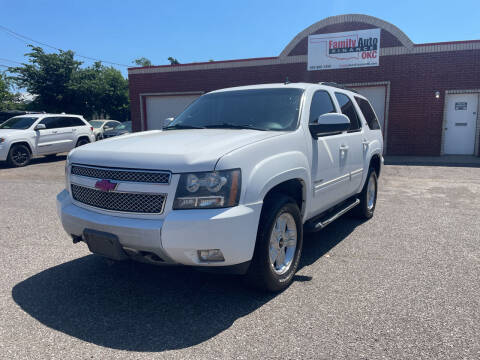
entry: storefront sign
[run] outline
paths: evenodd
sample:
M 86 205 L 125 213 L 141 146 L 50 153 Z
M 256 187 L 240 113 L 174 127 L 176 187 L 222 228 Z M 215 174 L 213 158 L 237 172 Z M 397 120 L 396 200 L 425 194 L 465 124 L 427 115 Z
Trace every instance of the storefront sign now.
M 455 110 L 467 110 L 467 102 L 455 102 Z
M 320 70 L 344 68 L 351 68 L 373 66 L 379 66 L 380 44 L 380 29 L 370 29 L 368 30 L 360 30 L 347 32 L 312 35 L 308 36 L 308 59 L 307 70 Z

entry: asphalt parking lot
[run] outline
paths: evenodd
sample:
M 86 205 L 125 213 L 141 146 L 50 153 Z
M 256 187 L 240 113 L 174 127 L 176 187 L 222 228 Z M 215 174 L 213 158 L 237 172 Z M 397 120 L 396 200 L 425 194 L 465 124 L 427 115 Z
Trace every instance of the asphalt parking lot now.
M 479 359 L 480 352 L 480 168 L 428 166 L 385 166 L 381 179 L 376 214 L 372 220 L 364 223 L 345 216 L 321 232 L 307 237 L 300 269 L 291 287 L 279 295 L 265 295 L 245 287 L 238 277 L 208 274 L 180 268 L 164 268 L 132 263 L 109 265 L 99 257 L 91 255 L 84 244 L 73 244 L 61 227 L 55 210 L 55 196 L 64 186 L 64 157 L 53 161 L 38 159 L 26 168 L 10 169 L 0 164 L 0 359 L 133 358 L 217 358 L 254 359 L 258 358 L 367 359 L 382 358 Z

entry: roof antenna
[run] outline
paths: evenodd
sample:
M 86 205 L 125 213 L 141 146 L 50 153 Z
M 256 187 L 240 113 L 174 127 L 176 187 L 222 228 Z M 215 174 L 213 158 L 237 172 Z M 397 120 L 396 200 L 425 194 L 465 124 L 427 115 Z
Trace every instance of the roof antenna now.
M 289 78 L 288 80 L 288 76 L 287 76 L 284 84 L 286 85 L 290 83 Z

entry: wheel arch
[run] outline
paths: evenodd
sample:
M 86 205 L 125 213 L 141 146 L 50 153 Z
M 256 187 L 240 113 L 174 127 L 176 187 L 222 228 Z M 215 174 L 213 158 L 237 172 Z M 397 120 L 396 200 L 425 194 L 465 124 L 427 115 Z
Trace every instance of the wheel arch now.
M 77 146 L 79 141 L 83 139 L 87 140 L 89 144 L 90 143 L 91 143 L 89 136 L 85 135 L 82 135 L 78 136 L 78 137 L 76 141 L 75 146 Z
M 275 194 L 283 194 L 288 196 L 294 199 L 300 210 L 301 216 L 303 218 L 305 213 L 306 205 L 306 186 L 305 182 L 302 178 L 297 177 L 291 179 L 280 182 L 273 186 L 264 194 L 263 199 L 264 203 L 270 198 L 275 196 Z
M 375 171 L 378 177 L 380 176 L 381 168 L 381 158 L 380 154 L 374 153 L 376 154 L 373 154 L 370 160 L 369 167 L 369 168 L 372 167 Z
M 32 147 L 28 141 L 24 140 L 20 140 L 13 142 L 10 144 L 9 151 L 16 145 L 25 145 L 28 149 L 30 153 L 31 157 L 32 156 L 34 155 Z

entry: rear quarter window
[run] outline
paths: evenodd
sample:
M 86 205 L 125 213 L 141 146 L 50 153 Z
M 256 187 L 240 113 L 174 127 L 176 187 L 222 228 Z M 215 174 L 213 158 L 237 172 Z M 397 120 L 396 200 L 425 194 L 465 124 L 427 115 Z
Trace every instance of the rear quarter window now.
M 352 101 L 346 94 L 336 92 L 335 95 L 340 106 L 342 114 L 346 115 L 350 120 L 350 131 L 359 131 L 361 127 L 361 123 L 356 110 Z
M 356 101 L 368 125 L 368 127 L 372 130 L 376 130 L 380 129 L 380 126 L 376 115 L 372 107 L 368 101 L 364 99 L 359 97 L 355 97 L 355 101 Z
M 87 125 L 79 118 L 75 117 L 69 117 L 70 121 L 70 126 L 74 127 L 79 126 L 83 126 Z

